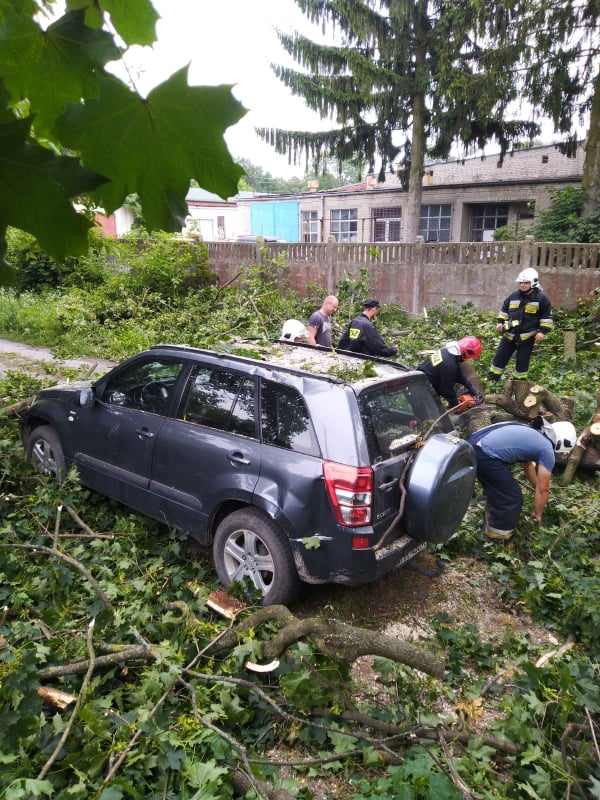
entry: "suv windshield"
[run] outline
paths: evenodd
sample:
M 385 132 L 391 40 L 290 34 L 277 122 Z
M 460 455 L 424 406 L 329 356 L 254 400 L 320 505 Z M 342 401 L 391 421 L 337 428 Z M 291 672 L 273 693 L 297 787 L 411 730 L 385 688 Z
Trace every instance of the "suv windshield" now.
M 434 396 L 426 383 L 414 381 L 409 384 L 379 386 L 362 393 L 359 398 L 359 406 L 366 433 L 370 457 L 373 464 L 389 458 L 414 444 L 435 423 L 434 432 L 447 432 L 453 429 L 447 415 L 436 422 L 442 413 Z

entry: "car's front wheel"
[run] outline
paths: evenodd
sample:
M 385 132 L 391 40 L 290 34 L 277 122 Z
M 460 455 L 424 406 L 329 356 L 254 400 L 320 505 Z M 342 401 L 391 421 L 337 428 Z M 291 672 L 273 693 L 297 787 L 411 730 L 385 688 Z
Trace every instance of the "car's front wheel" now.
M 49 475 L 59 480 L 64 477 L 67 471 L 67 465 L 62 446 L 58 437 L 52 427 L 45 425 L 36 428 L 31 432 L 27 440 L 26 451 L 26 457 L 34 461 L 42 474 Z
M 213 554 L 216 571 L 222 584 L 227 588 L 232 582 L 248 580 L 262 595 L 262 605 L 287 604 L 294 599 L 300 588 L 300 582 L 288 539 L 276 523 L 258 509 L 246 508 L 231 513 L 218 525 L 213 542 Z

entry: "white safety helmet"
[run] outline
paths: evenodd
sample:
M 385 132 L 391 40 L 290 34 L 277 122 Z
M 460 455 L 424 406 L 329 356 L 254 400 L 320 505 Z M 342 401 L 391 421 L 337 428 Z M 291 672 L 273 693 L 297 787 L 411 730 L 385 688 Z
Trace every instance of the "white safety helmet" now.
M 283 341 L 293 342 L 299 340 L 305 340 L 308 336 L 308 331 L 305 325 L 300 321 L 296 319 L 287 319 L 282 328 L 280 340 Z
M 526 282 L 530 282 L 533 289 L 539 286 L 539 279 L 538 272 L 534 269 L 530 267 L 525 269 L 520 272 L 516 280 L 517 283 Z
M 576 443 L 577 437 L 576 429 L 572 423 L 568 421 L 559 421 L 551 424 L 555 435 L 554 449 L 558 453 L 568 454 L 572 450 Z

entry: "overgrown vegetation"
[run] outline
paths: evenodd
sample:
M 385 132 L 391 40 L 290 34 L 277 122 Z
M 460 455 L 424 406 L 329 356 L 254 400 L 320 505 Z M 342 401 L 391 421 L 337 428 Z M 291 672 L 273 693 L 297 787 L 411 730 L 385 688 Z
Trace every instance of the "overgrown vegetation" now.
M 462 562 L 484 566 L 495 579 L 507 622 L 491 632 L 481 627 L 477 608 L 466 622 L 445 611 L 419 617 L 420 644 L 446 660 L 446 673 L 440 681 L 378 656 L 359 680 L 346 663 L 324 653 L 317 639 L 308 636 L 286 648 L 275 671 L 255 674 L 244 665 L 260 661 L 277 628 L 273 620 L 234 635 L 234 644 L 222 650 L 230 625 L 210 610 L 206 598 L 218 586 L 208 555 L 179 534 L 80 487 L 73 476 L 60 486 L 44 480 L 24 461 L 15 418 L 1 417 L 0 428 L 0 798 L 223 800 L 230 797 L 436 800 L 466 798 L 554 799 L 600 797 L 600 683 L 598 674 L 600 609 L 600 474 L 580 472 L 568 487 L 554 486 L 542 528 L 529 524 L 530 492 L 513 547 L 483 542 L 481 531 L 483 504 L 478 490 L 458 534 L 435 554 L 451 567 Z M 53 347 L 62 357 L 95 356 L 118 360 L 159 339 L 211 346 L 234 346 L 235 337 L 276 338 L 285 317 L 304 318 L 321 303 L 322 291 L 313 286 L 305 302 L 286 290 L 282 264 L 245 268 L 229 286 L 215 286 L 199 252 L 180 276 L 174 243 L 165 239 L 136 262 L 137 244 L 127 243 L 110 254 L 119 269 L 98 269 L 89 289 L 74 277 L 48 288 L 43 281 L 0 295 L 0 335 Z M 530 376 L 557 394 L 574 397 L 576 426 L 586 423 L 595 405 L 600 314 L 600 291 L 569 313 L 558 309 L 556 330 L 537 349 Z M 424 351 L 468 332 L 478 334 L 485 346 L 479 369 L 484 374 L 498 341 L 492 320 L 471 307 L 447 303 L 418 318 L 387 306 L 379 315 L 383 336 L 399 341 L 401 362 L 417 365 Z M 326 587 L 306 588 L 323 619 L 341 618 L 376 629 L 411 620 L 419 611 L 405 602 L 393 603 L 381 619 L 373 611 L 378 584 L 331 595 Z M 346 279 L 339 286 L 338 332 L 369 291 L 365 271 L 358 280 Z M 52 380 L 10 370 L 0 381 L 4 407 Z M 546 633 L 539 637 L 516 635 L 516 623 L 525 612 L 532 615 Z M 561 334 L 569 327 L 577 332 L 577 361 L 564 361 Z M 40 694 L 40 688 L 66 691 L 67 706 L 59 710 Z M 56 675 L 54 668 L 80 663 L 79 670 Z M 465 594 L 476 577 L 465 567 Z M 118 661 L 125 646 L 138 657 Z M 411 582 L 405 571 L 392 580 Z
M 600 211 L 584 214 L 586 195 L 582 188 L 568 186 L 561 190 L 553 189 L 549 190 L 552 201 L 551 206 L 538 214 L 533 224 L 529 226 L 517 225 L 500 227 L 494 233 L 494 240 L 499 241 L 506 241 L 522 239 L 529 234 L 538 242 L 561 242 L 594 243 L 600 242 Z

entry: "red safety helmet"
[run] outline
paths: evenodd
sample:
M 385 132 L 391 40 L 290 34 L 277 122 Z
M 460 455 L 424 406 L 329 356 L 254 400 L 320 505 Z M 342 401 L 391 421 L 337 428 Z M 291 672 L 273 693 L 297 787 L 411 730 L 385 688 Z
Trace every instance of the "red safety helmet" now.
M 458 339 L 458 344 L 462 358 L 466 360 L 475 358 L 476 359 L 480 357 L 482 350 L 482 345 L 479 339 L 474 336 L 466 336 L 459 340 Z

